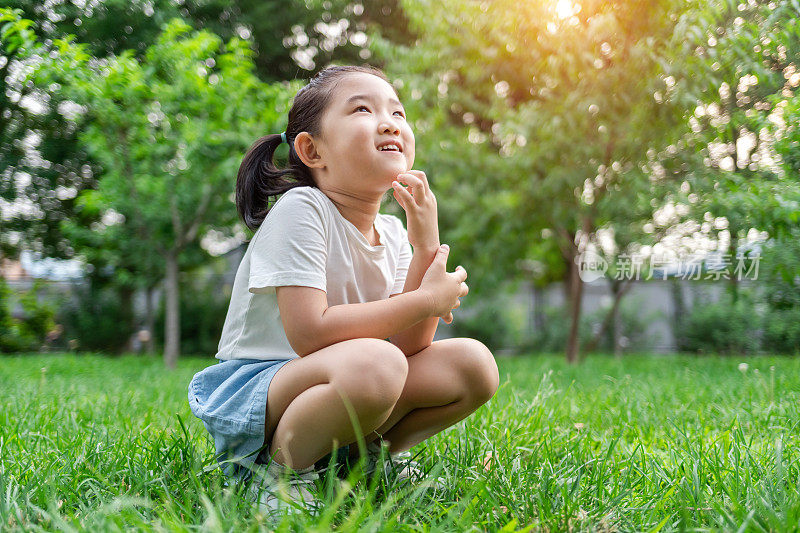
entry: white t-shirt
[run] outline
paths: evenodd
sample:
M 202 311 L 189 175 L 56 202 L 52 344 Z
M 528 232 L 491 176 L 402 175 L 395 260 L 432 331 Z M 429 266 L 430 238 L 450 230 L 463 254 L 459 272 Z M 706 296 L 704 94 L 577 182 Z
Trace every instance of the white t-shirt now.
M 379 235 L 379 246 L 372 246 L 361 232 L 341 214 L 331 200 L 316 187 L 302 186 L 291 189 L 282 195 L 272 207 L 251 240 L 238 268 L 216 358 L 221 360 L 238 359 L 285 359 L 298 357 L 289 344 L 283 328 L 277 303 L 275 287 L 293 285 L 313 287 L 326 291 L 328 306 L 375 301 L 402 292 L 412 253 L 405 228 L 398 217 L 378 213 L 373 226 Z

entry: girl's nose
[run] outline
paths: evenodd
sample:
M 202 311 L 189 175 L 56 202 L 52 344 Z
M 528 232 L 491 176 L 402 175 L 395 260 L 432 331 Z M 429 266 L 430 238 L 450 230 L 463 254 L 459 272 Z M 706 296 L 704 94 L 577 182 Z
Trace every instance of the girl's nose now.
M 400 129 L 398 125 L 391 121 L 387 120 L 383 120 L 378 128 L 381 133 L 399 133 Z
M 379 130 L 380 133 L 391 133 L 400 134 L 400 127 L 397 118 L 389 112 L 389 115 L 383 112 L 382 111 L 380 115 Z

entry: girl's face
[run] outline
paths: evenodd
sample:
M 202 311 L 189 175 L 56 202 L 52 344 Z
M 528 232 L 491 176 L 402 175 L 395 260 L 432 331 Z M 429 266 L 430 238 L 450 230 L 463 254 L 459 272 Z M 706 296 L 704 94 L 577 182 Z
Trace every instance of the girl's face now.
M 339 80 L 321 122 L 321 134 L 313 140 L 322 165 L 317 166 L 320 170 L 317 175 L 319 185 L 355 193 L 384 193 L 398 175 L 412 169 L 415 156 L 415 138 L 405 116 L 405 111 L 392 86 L 377 76 L 365 73 L 351 73 Z M 393 145 L 394 150 L 381 150 L 388 144 Z

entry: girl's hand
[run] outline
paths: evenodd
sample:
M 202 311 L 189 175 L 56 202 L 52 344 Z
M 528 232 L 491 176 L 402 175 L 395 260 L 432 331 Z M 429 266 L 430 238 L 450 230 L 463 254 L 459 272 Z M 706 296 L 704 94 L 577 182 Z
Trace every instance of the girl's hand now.
M 410 170 L 406 173 L 401 173 L 392 184 L 394 197 L 406 213 L 408 237 L 410 243 L 415 249 L 419 247 L 433 251 L 439 247 L 438 217 L 436 199 L 430 188 L 424 171 Z M 400 184 L 406 184 L 407 189 Z
M 451 323 L 453 319 L 451 310 L 460 306 L 459 297 L 465 296 L 468 292 L 468 286 L 464 281 L 467 276 L 466 270 L 459 265 L 454 273 L 446 273 L 446 264 L 450 248 L 446 245 L 442 245 L 438 250 L 434 259 L 424 276 L 418 290 L 426 295 L 430 303 L 430 316 L 442 317 L 447 324 Z

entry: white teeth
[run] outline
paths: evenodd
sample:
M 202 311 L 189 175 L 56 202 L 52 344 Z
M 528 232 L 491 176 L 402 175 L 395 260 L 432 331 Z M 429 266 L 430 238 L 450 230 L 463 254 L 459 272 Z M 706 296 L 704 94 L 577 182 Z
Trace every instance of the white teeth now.
M 378 149 L 381 151 L 399 151 L 399 149 L 397 147 L 393 146 L 388 146 L 386 147 L 382 147 Z

